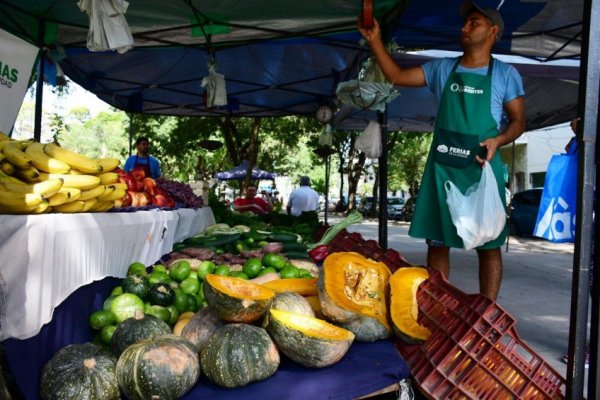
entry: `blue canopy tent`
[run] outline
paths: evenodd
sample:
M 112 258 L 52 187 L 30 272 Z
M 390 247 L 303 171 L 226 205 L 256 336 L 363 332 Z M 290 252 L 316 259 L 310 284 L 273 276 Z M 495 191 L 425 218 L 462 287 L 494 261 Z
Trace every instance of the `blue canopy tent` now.
M 248 165 L 248 161 L 244 160 L 241 164 L 229 170 L 221 172 L 216 173 L 215 176 L 216 179 L 221 181 L 234 180 L 241 180 L 245 179 L 247 173 Z M 253 167 L 251 173 L 251 179 L 256 180 L 274 180 L 278 174 L 271 172 L 265 171 L 256 167 Z

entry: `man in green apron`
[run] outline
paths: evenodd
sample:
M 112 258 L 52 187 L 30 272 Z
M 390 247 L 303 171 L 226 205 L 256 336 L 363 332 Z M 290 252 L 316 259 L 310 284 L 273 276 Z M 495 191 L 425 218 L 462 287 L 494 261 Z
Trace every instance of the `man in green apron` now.
M 497 180 L 500 197 L 505 202 L 505 184 L 502 164 L 497 148 L 512 142 L 522 134 L 525 126 L 523 88 L 521 79 L 515 68 L 491 57 L 491 50 L 496 41 L 501 38 L 504 25 L 499 12 L 494 9 L 481 7 L 470 0 L 461 5 L 460 12 L 464 19 L 460 40 L 464 52 L 461 57 L 437 59 L 418 67 L 404 68 L 397 65 L 381 41 L 379 24 L 376 20 L 368 30 L 359 25 L 360 32 L 370 44 L 374 56 L 389 82 L 402 86 L 428 86 L 436 96 L 439 104 L 434 130 L 434 137 L 429 153 L 409 233 L 413 237 L 426 238 L 428 245 L 427 265 L 448 276 L 450 247 L 463 248 L 463 244 L 451 219 L 446 200 L 444 182 L 451 181 L 463 192 L 480 179 L 483 163 L 486 159 L 492 167 Z M 506 239 L 507 231 L 506 227 L 499 237 L 477 248 L 479 263 L 480 292 L 495 300 L 499 291 L 502 275 L 502 260 L 500 248 Z M 501 128 L 500 122 L 504 113 L 509 121 Z

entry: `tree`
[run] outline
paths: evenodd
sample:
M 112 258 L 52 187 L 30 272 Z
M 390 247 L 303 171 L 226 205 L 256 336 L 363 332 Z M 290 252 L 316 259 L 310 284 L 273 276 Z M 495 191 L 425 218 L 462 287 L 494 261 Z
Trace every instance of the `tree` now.
M 406 185 L 411 196 L 417 195 L 419 188 L 419 183 L 423 174 L 426 160 L 432 137 L 432 132 L 402 132 L 397 138 L 397 143 L 389 153 L 389 158 L 388 181 L 390 187 L 398 187 L 401 185 Z

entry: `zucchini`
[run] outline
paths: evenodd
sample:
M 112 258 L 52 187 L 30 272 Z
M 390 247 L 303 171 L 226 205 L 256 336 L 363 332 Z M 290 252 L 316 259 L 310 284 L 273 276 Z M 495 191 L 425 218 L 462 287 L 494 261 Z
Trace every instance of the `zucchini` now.
M 203 238 L 189 238 L 183 241 L 186 245 L 193 247 L 204 247 L 215 248 L 223 246 L 227 244 L 232 243 L 240 239 L 241 235 L 242 234 L 236 233 L 232 234 L 217 234 Z
M 293 242 L 282 242 L 283 246 L 283 251 L 284 253 L 288 251 L 308 251 L 308 249 L 307 245 L 303 243 Z
M 302 237 L 298 235 L 293 233 L 273 232 L 272 232 L 268 235 L 268 239 L 271 241 L 280 242 L 300 242 Z
M 284 253 L 288 259 L 310 259 L 310 258 L 307 251 L 303 251 L 297 250 L 293 251 L 292 250 L 288 251 L 284 251 Z

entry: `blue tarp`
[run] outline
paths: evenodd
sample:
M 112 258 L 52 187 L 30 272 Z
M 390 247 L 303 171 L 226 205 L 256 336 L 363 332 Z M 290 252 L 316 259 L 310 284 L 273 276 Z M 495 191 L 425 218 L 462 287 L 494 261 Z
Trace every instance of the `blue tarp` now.
M 219 172 L 215 174 L 215 178 L 222 181 L 229 180 L 241 180 L 245 179 L 247 172 L 248 165 L 248 161 L 244 160 L 241 164 L 229 170 L 223 172 Z M 253 167 L 251 175 L 251 179 L 258 180 L 264 179 L 265 180 L 274 180 L 277 176 L 275 173 L 262 170 L 256 167 Z

